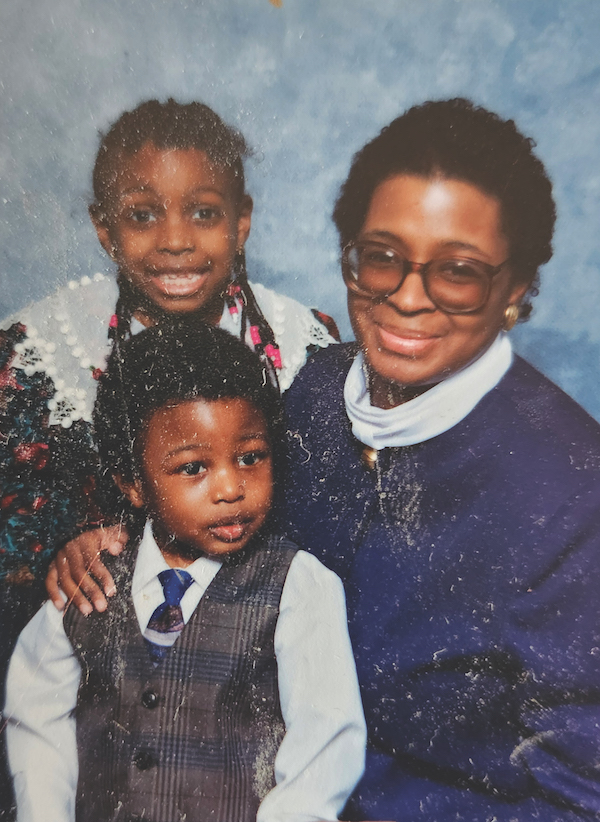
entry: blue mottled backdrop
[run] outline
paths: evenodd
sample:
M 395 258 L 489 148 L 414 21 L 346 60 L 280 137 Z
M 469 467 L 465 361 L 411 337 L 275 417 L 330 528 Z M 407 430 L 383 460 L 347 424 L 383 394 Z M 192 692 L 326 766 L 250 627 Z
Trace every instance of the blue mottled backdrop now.
M 464 95 L 517 121 L 523 131 L 533 137 L 554 181 L 559 213 L 554 259 L 545 267 L 532 321 L 514 332 L 518 349 L 600 419 L 600 1 L 589 0 L 281 0 L 117 0 L 3 0 L 0 10 L 0 93 L 2 120 L 0 143 L 0 316 L 4 315 L 72 278 L 107 268 L 86 213 L 98 133 L 123 111 L 149 96 L 204 100 L 244 132 L 256 152 L 249 164 L 249 188 L 255 200 L 255 220 L 248 247 L 251 276 L 336 315 L 346 338 L 350 336 L 337 260 L 336 238 L 330 219 L 332 205 L 353 153 L 405 107 L 425 99 Z

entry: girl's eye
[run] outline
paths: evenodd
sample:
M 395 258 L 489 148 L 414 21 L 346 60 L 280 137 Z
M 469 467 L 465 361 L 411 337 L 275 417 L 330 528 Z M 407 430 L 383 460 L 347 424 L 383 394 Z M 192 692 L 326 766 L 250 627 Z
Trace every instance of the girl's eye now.
M 147 224 L 156 221 L 156 215 L 151 211 L 147 209 L 137 209 L 130 212 L 129 217 L 133 222 L 141 224 Z
M 206 468 L 204 464 L 198 461 L 193 461 L 184 464 L 180 466 L 176 469 L 176 473 L 182 474 L 186 476 L 196 476 L 205 472 Z
M 268 458 L 270 453 L 267 451 L 253 451 L 241 455 L 238 459 L 239 464 L 247 467 L 251 467 Z

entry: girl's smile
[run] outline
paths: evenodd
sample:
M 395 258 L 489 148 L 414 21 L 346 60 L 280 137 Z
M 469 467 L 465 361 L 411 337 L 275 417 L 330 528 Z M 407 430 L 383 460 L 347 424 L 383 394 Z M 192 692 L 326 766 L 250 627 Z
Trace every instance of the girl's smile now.
M 166 561 L 178 567 L 186 567 L 202 553 L 214 555 L 226 554 L 242 549 L 264 523 L 270 509 L 272 493 L 272 458 L 267 428 L 263 415 L 249 400 L 237 399 L 208 401 L 200 399 L 178 402 L 162 407 L 153 414 L 141 439 L 141 478 L 129 486 L 120 484 L 134 506 L 145 508 L 153 524 L 153 533 Z
M 210 267 L 208 266 L 203 269 L 190 269 L 186 268 L 178 269 L 171 267 L 148 272 L 148 275 L 152 278 L 155 288 L 159 289 L 167 297 L 178 298 L 180 299 L 191 296 L 198 291 L 201 284 L 207 279 L 210 272 Z
M 231 173 L 226 169 L 211 163 L 204 152 L 196 149 L 160 149 L 149 142 L 133 155 L 121 153 L 117 161 L 109 201 L 102 214 L 91 213 L 101 244 L 118 265 L 122 275 L 158 307 L 169 312 L 183 313 L 200 310 L 208 323 L 218 323 L 223 307 L 223 293 L 231 280 L 236 252 L 242 250 L 250 229 L 252 202 L 247 196 L 238 203 Z

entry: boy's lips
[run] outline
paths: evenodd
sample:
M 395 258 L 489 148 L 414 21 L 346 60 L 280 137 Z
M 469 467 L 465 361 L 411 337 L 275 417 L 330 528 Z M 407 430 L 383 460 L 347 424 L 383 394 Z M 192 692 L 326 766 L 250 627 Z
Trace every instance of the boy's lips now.
M 236 542 L 243 538 L 246 534 L 249 524 L 253 521 L 249 518 L 240 520 L 239 518 L 219 521 L 208 527 L 209 532 L 218 539 L 224 542 Z

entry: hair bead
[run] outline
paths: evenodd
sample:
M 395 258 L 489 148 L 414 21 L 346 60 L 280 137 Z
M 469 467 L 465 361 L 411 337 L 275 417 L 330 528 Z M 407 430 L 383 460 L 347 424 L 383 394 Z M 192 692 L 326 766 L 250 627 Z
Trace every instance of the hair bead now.
M 249 329 L 250 337 L 253 345 L 257 346 L 262 344 L 262 341 L 259 328 L 257 325 L 251 325 Z
M 283 366 L 279 347 L 275 344 L 270 343 L 265 346 L 265 352 L 273 364 L 277 369 L 281 370 Z

